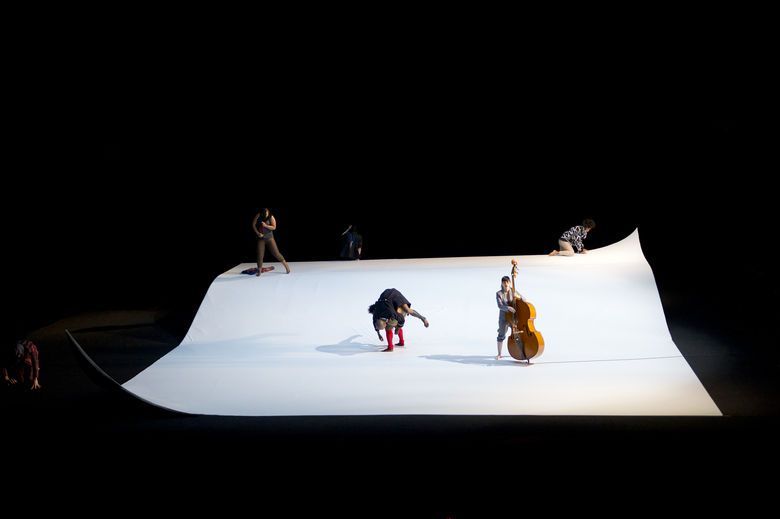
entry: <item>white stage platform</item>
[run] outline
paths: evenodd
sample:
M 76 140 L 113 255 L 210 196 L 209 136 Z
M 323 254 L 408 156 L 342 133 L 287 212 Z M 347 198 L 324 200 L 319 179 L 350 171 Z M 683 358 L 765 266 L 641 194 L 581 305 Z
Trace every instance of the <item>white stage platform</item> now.
M 258 277 L 239 274 L 253 264 L 242 264 L 215 278 L 182 344 L 124 385 L 127 390 L 164 407 L 195 414 L 257 416 L 340 415 L 721 415 L 718 409 L 673 342 L 667 326 L 652 272 L 643 255 L 637 231 L 619 243 L 572 257 L 519 256 L 518 290 L 537 308 L 536 326 L 545 339 L 545 354 L 530 366 L 508 357 L 495 361 L 498 311 L 494 300 L 502 276 L 509 274 L 511 256 L 291 263 L 290 276 L 277 263 L 275 271 Z M 385 343 L 377 340 L 367 308 L 385 288 L 398 288 L 431 323 L 427 330 L 418 319 L 409 317 L 405 328 L 406 346 L 384 354 Z

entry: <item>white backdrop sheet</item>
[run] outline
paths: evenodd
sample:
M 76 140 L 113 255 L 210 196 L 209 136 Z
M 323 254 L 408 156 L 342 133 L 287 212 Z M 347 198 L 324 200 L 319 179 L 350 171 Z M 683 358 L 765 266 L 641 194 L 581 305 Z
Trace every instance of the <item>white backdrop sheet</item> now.
M 494 298 L 502 276 L 509 274 L 511 256 L 290 263 L 293 272 L 287 275 L 278 263 L 275 271 L 258 277 L 239 274 L 253 264 L 241 264 L 214 279 L 182 344 L 123 385 L 138 396 L 165 407 L 195 414 L 246 416 L 359 415 L 721 415 L 719 410 L 671 339 L 651 268 L 641 252 L 638 230 L 620 242 L 573 257 L 519 256 L 518 290 L 537 308 L 536 328 L 545 337 L 545 353 L 530 366 L 507 357 L 496 361 L 496 334 L 498 313 Z M 406 346 L 384 354 L 385 343 L 377 340 L 367 308 L 385 288 L 398 288 L 431 323 L 427 330 L 418 319 L 409 317 L 405 328 Z

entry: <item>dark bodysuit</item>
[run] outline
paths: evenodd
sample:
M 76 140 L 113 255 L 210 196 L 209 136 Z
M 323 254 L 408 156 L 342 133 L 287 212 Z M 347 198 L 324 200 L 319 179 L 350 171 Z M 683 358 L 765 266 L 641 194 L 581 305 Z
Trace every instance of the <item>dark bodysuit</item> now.
M 374 320 L 381 319 L 396 319 L 398 322 L 398 327 L 403 327 L 405 320 L 404 315 L 397 312 L 396 309 L 406 304 L 411 307 L 411 303 L 405 298 L 401 292 L 394 288 L 383 290 L 375 304 L 375 310 L 373 314 Z

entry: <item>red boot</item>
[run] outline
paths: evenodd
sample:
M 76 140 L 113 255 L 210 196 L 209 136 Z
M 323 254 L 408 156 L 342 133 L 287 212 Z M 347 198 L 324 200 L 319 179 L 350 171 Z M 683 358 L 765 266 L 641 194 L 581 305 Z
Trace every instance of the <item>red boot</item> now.
M 392 328 L 385 328 L 386 334 L 388 347 L 384 350 L 382 351 L 387 352 L 392 352 L 393 350 L 393 332 Z
M 399 343 L 396 344 L 396 346 L 403 346 L 405 345 L 403 332 L 403 328 L 398 327 L 400 328 L 397 328 L 396 332 L 399 338 Z

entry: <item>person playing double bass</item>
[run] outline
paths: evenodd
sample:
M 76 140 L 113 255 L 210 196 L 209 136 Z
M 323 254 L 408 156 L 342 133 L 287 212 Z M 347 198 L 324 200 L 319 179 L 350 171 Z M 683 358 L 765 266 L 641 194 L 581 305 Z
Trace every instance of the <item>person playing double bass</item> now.
M 514 301 L 516 296 L 524 301 L 523 296 L 516 291 L 513 291 L 512 282 L 510 276 L 503 276 L 501 280 L 501 288 L 496 294 L 496 299 L 497 305 L 500 310 L 498 324 L 499 322 L 497 341 L 497 349 L 498 353 L 496 359 L 502 358 L 502 353 L 503 343 L 512 326 L 505 317 L 507 312 L 515 314 Z

